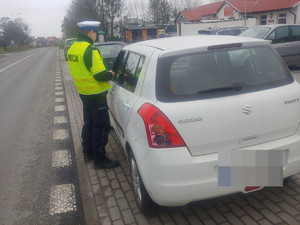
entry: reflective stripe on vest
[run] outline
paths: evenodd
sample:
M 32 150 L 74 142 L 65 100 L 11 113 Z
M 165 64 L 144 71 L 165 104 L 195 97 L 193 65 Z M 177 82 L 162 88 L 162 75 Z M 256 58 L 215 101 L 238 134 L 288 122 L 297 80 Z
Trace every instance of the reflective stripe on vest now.
M 102 57 L 97 50 L 93 50 L 93 58 L 92 67 L 89 71 L 86 67 L 83 58 L 83 56 L 88 46 L 91 45 L 87 42 L 75 42 L 71 47 L 68 52 L 68 61 L 72 76 L 79 93 L 85 95 L 89 95 L 101 93 L 106 91 L 112 87 L 108 81 L 100 82 L 94 79 L 93 75 L 94 75 L 107 69 L 104 66 Z

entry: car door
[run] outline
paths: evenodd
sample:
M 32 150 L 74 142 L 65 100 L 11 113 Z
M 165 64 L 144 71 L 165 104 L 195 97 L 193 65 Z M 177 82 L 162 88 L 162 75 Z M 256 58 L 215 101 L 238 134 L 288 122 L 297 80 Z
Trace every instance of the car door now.
M 290 26 L 291 32 L 291 39 L 290 46 L 291 52 L 290 50 L 290 55 L 288 63 L 288 65 L 300 65 L 300 26 L 295 25 L 291 25 L 293 26 Z
M 264 39 L 269 40 L 273 41 L 272 42 L 272 45 L 277 51 L 288 65 L 290 53 L 292 49 L 291 50 L 290 35 L 289 26 L 282 26 L 276 28 Z
M 138 81 L 145 61 L 145 57 L 139 54 L 132 52 L 128 52 L 124 58 L 124 63 L 118 71 L 117 80 L 118 80 L 117 85 L 113 86 L 111 95 L 112 95 L 114 107 L 114 118 L 118 128 L 118 134 L 122 140 L 124 140 L 127 124 L 133 107 L 140 95 L 135 92 L 136 86 Z

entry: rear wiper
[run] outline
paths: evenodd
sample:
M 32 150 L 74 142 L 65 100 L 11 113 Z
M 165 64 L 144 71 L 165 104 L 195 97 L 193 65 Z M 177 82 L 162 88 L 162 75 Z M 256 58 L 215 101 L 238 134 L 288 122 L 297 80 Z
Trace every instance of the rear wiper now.
M 226 91 L 235 90 L 240 91 L 243 87 L 244 86 L 246 85 L 242 83 L 237 83 L 239 84 L 234 84 L 230 86 L 216 88 L 212 88 L 197 92 L 200 93 L 208 93 L 213 92 Z

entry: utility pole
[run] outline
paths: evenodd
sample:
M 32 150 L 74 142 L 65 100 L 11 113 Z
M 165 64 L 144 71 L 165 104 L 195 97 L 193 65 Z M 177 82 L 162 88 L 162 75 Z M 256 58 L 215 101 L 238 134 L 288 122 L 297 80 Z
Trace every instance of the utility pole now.
M 245 1 L 245 6 L 244 19 L 244 26 L 246 26 L 246 8 L 247 10 L 246 4 L 246 0 Z

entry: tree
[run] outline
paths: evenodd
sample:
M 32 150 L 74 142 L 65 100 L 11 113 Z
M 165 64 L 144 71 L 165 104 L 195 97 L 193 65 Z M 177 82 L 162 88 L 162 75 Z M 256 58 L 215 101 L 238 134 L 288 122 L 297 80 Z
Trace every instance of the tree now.
M 149 5 L 149 16 L 154 24 L 158 25 L 159 24 L 164 24 L 169 22 L 170 15 L 171 13 L 171 9 L 168 1 L 166 0 L 150 0 Z
M 9 17 L 2 17 L 0 20 L 0 31 L 4 39 L 4 47 L 6 50 L 10 40 L 15 40 L 18 45 L 20 48 L 20 45 L 25 43 L 25 40 L 28 35 L 29 35 L 30 31 L 31 30 L 29 25 L 21 19 L 20 18 L 16 18 L 13 22 Z
M 113 33 L 114 21 L 115 18 L 119 13 L 121 9 L 121 0 L 105 0 L 106 10 L 108 18 L 109 16 L 110 24 L 110 29 L 111 37 L 113 37 Z

